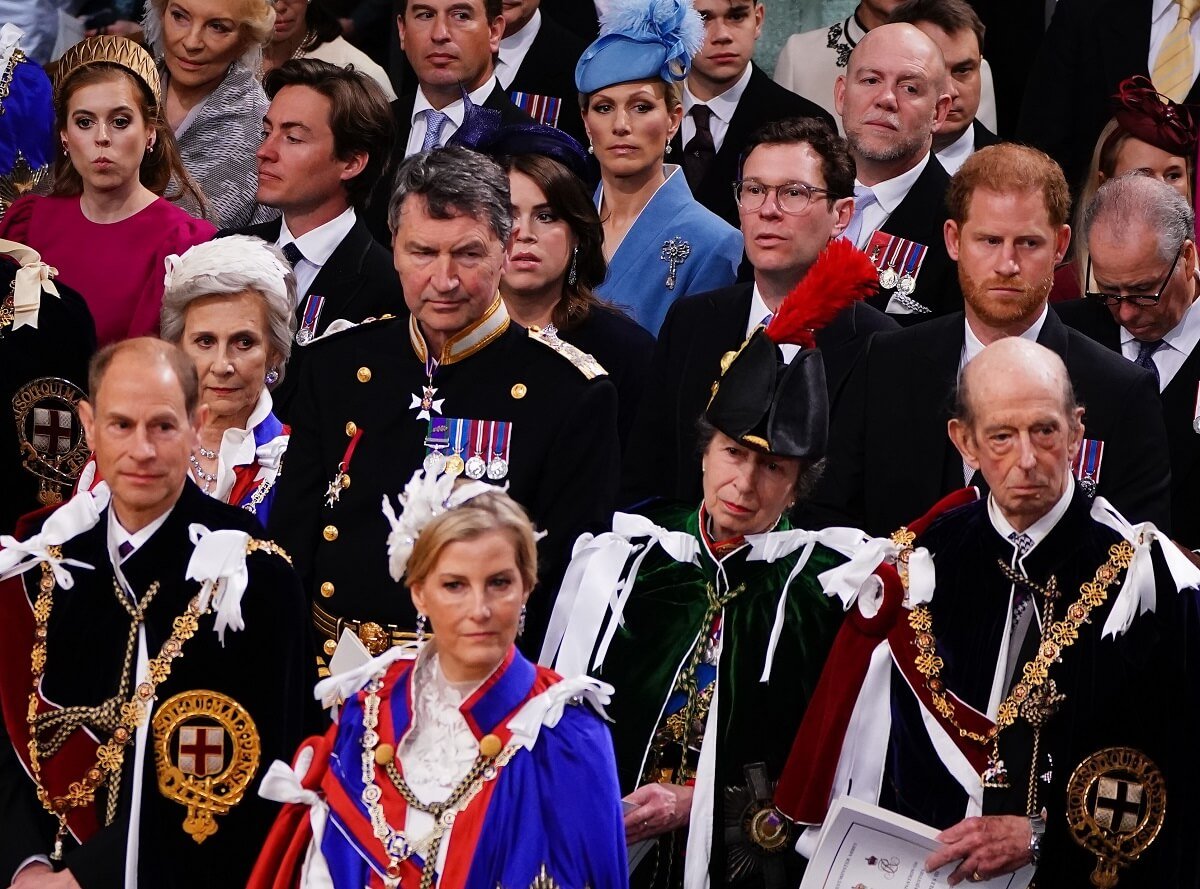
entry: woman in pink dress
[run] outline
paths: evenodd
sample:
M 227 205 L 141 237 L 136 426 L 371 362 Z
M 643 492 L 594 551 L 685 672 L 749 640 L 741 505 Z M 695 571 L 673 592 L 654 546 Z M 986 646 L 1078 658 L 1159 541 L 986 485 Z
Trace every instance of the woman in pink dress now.
M 63 153 L 56 166 L 52 196 L 25 196 L 13 203 L 0 224 L 0 237 L 24 243 L 39 251 L 45 261 L 59 270 L 61 280 L 83 295 L 94 318 L 99 345 L 130 337 L 156 334 L 162 298 L 164 258 L 211 239 L 215 227 L 186 213 L 162 197 L 173 174 L 187 193 L 197 194 L 183 169 L 171 132 L 165 123 L 159 101 L 159 75 L 149 54 L 137 44 L 122 37 L 100 36 L 88 38 L 67 51 L 60 62 L 55 84 L 56 123 Z

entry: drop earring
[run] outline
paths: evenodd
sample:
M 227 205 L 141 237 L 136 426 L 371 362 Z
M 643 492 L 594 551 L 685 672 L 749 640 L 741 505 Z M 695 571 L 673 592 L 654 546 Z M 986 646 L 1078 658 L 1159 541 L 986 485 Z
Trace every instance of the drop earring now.
M 672 146 L 669 141 L 665 146 L 664 154 L 669 156 L 672 152 Z
M 517 627 L 517 636 L 519 637 L 523 635 L 526 626 L 527 610 L 526 606 L 522 604 L 519 616 Z
M 590 155 L 594 155 L 594 146 L 589 142 L 588 148 L 587 149 L 587 153 Z
M 576 245 L 573 249 L 572 256 L 567 278 L 567 283 L 572 286 L 576 285 L 577 279 L 577 264 L 578 246 Z
M 416 621 L 415 632 L 417 643 L 423 643 L 425 639 L 427 619 L 426 615 L 422 613 L 418 613 Z
M 69 150 L 66 141 L 61 142 L 62 148 L 62 152 L 64 157 L 69 156 Z
M 264 379 L 267 386 L 272 386 L 279 380 L 280 374 L 276 368 L 271 368 L 266 374 Z

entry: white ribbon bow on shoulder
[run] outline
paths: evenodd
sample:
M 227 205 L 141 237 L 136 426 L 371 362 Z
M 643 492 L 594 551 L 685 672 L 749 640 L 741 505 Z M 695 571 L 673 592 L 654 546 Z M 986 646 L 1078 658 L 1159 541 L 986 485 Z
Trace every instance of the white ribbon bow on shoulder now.
M 212 531 L 200 524 L 190 524 L 189 536 L 195 547 L 186 570 L 186 579 L 202 582 L 200 605 L 202 612 L 211 605 L 216 612 L 214 628 L 223 646 L 225 630 L 241 631 L 245 626 L 241 611 L 241 601 L 248 584 L 248 571 L 246 566 L 247 546 L 251 538 L 247 533 L 230 529 Z
M 42 262 L 40 254 L 32 248 L 18 242 L 0 239 L 0 253 L 10 255 L 20 263 L 21 267 L 16 273 L 13 292 L 14 317 L 12 327 L 14 331 L 27 325 L 37 330 L 42 291 L 59 298 L 59 292 L 51 279 L 59 274 L 57 269 Z
M 100 514 L 109 503 L 110 493 L 106 483 L 102 482 L 90 491 L 82 491 L 58 509 L 47 519 L 39 533 L 22 542 L 8 535 L 0 536 L 0 581 L 22 573 L 43 561 L 49 564 L 59 587 L 70 590 L 73 586 L 73 576 L 66 570 L 68 566 L 92 570 L 94 566 L 72 559 L 55 558 L 50 553 L 48 548 L 61 545 L 95 526 L 99 520 Z

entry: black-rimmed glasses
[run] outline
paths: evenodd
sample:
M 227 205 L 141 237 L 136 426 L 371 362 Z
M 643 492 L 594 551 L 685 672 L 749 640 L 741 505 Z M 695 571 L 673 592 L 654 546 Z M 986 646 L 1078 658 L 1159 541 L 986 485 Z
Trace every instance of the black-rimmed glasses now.
M 1086 267 L 1085 290 L 1085 298 L 1101 302 L 1106 305 L 1117 305 L 1123 301 L 1136 306 L 1148 306 L 1157 305 L 1172 277 L 1182 252 L 1182 244 L 1174 258 L 1169 270 L 1155 293 L 1151 294 L 1144 294 L 1124 295 L 1117 293 L 1103 292 L 1092 288 L 1096 286 L 1092 274 L 1091 256 L 1089 255 Z
M 828 199 L 837 197 L 829 190 L 798 181 L 787 182 L 777 185 L 768 185 L 755 179 L 746 179 L 733 183 L 735 199 L 739 207 L 748 212 L 757 211 L 763 206 L 771 192 L 775 192 L 775 199 L 778 206 L 784 213 L 797 214 L 804 212 L 819 194 Z

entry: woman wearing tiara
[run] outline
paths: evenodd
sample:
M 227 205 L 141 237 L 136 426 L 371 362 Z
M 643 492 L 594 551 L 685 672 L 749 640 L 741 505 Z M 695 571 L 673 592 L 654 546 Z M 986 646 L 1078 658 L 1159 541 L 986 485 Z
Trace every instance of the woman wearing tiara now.
M 159 100 L 159 78 L 149 54 L 137 44 L 122 37 L 91 37 L 70 48 L 58 62 L 54 86 L 56 127 L 62 151 L 55 169 L 55 184 L 51 196 L 28 195 L 14 202 L 0 224 L 0 237 L 34 247 L 48 264 L 60 270 L 61 280 L 83 295 L 94 318 L 99 346 L 125 338 L 156 333 L 163 289 L 161 273 L 165 257 L 212 238 L 213 226 L 191 216 L 171 201 L 196 191 L 183 167 Z
M 384 514 L 392 526 L 388 548 L 391 575 L 407 584 L 417 611 L 417 645 L 393 648 L 360 666 L 325 679 L 316 689 L 326 702 L 343 703 L 336 723 L 325 736 L 304 743 L 292 769 L 276 762 L 263 782 L 263 795 L 288 804 L 279 817 L 248 886 L 252 889 L 399 887 L 491 889 L 626 887 L 627 865 L 611 740 L 601 715 L 610 688 L 586 677 L 567 679 L 527 661 L 513 644 L 524 623 L 525 604 L 536 579 L 535 533 L 524 511 L 502 490 L 488 484 L 417 472 L 399 497 L 399 516 L 385 498 Z
M 589 143 L 601 169 L 601 184 L 595 196 L 604 230 L 604 253 L 609 265 L 608 277 L 596 290 L 597 295 L 629 310 L 635 320 L 656 336 L 671 302 L 683 296 L 727 286 L 735 281 L 743 250 L 742 234 L 695 201 L 680 166 L 663 163 L 671 140 L 683 120 L 682 87 L 692 56 L 703 43 L 703 25 L 690 0 L 612 0 L 602 17 L 601 35 L 584 53 L 576 68 L 576 82 Z

